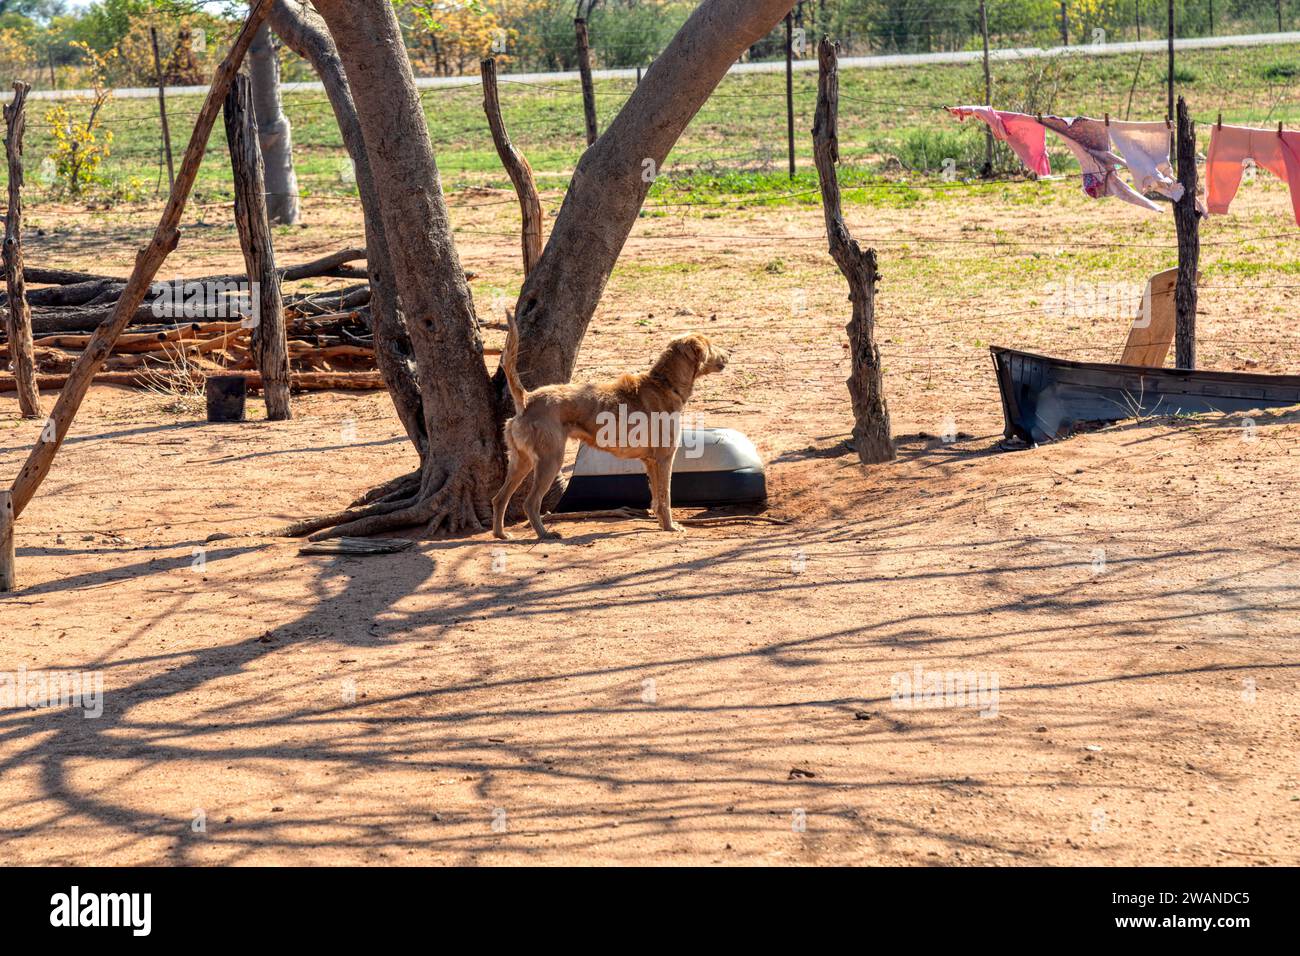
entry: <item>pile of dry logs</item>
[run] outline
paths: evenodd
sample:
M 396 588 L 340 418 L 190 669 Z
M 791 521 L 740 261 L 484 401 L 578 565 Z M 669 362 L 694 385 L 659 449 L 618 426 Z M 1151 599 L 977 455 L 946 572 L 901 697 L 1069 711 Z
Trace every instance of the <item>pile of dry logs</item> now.
M 96 382 L 154 388 L 188 379 L 200 387 L 207 374 L 244 372 L 252 389 L 258 389 L 261 377 L 250 349 L 252 330 L 229 310 L 230 321 L 195 320 L 185 303 L 184 288 L 234 286 L 244 281 L 242 274 L 189 279 L 146 300 L 132 320 L 130 330 L 119 337 Z M 370 289 L 364 282 L 333 291 L 283 295 L 293 388 L 298 389 L 377 389 L 385 387 L 376 366 L 369 320 Z M 28 283 L 42 287 L 28 289 L 39 388 L 61 388 L 95 328 L 108 317 L 126 284 L 124 279 L 73 272 L 26 267 L 23 274 Z M 281 270 L 283 283 L 313 278 L 365 279 L 364 249 L 348 249 L 305 264 Z M 14 376 L 0 373 L 0 392 L 15 390 Z M 0 345 L 0 369 L 9 367 L 10 356 L 8 343 Z M 0 293 L 0 308 L 8 307 Z

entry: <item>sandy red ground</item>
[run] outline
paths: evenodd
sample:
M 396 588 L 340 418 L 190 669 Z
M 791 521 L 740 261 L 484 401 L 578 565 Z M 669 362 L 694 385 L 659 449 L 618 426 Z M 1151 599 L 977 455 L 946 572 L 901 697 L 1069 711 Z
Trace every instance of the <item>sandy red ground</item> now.
M 20 591 L 0 601 L 0 672 L 54 668 L 102 672 L 106 704 L 99 720 L 60 710 L 0 710 L 0 837 L 8 863 L 1298 863 L 1297 533 L 1290 493 L 1300 455 L 1300 415 L 1261 413 L 1252 432 L 1237 418 L 1131 423 L 1026 452 L 1000 452 L 1001 418 L 986 350 L 990 340 L 1048 350 L 1117 350 L 1125 323 L 1061 323 L 1003 315 L 1035 290 L 1008 294 L 1006 252 L 972 244 L 944 259 L 931 246 L 882 241 L 916 233 L 925 211 L 880 210 L 855 216 L 882 244 L 881 332 L 899 461 L 864 469 L 842 445 L 851 423 L 843 378 L 844 289 L 824 253 L 816 209 L 648 222 L 632 242 L 584 347 L 580 376 L 640 366 L 675 332 L 701 329 L 733 349 L 732 368 L 701 383 L 693 409 L 757 439 L 770 464 L 770 512 L 790 522 L 663 533 L 630 521 L 565 524 L 562 542 L 423 541 L 406 553 L 363 558 L 300 556 L 298 541 L 257 536 L 295 518 L 340 507 L 371 484 L 409 470 L 415 461 L 384 393 L 303 395 L 291 423 L 208 426 L 145 393 L 96 387 L 18 532 Z M 1206 296 L 1207 364 L 1286 371 L 1293 300 L 1277 275 Z M 916 669 L 997 677 L 996 715 L 971 707 L 909 709 L 892 700 L 895 677 Z M 141 225 L 107 220 L 28 252 L 99 271 L 126 270 Z M 514 281 L 516 246 L 504 217 L 493 235 L 461 234 L 461 253 L 484 300 Z M 282 260 L 297 261 L 355 240 L 355 222 L 320 215 L 311 229 L 282 237 Z M 188 270 L 237 265 L 227 226 L 193 230 L 176 258 Z M 983 211 L 1052 251 L 1071 228 L 1010 203 Z M 36 434 L 1 395 L 0 474 L 14 474 Z M 1072 236 L 1133 235 L 1122 209 L 1119 224 L 1077 214 Z M 1120 266 L 1130 278 L 1165 266 L 1163 254 L 1134 254 Z M 971 227 L 958 216 L 927 233 L 957 237 Z M 1262 233 L 1258 223 L 1229 223 L 1219 235 Z M 949 445 L 936 438 L 950 423 L 962 436 Z M 1284 193 L 1258 198 L 1284 209 Z

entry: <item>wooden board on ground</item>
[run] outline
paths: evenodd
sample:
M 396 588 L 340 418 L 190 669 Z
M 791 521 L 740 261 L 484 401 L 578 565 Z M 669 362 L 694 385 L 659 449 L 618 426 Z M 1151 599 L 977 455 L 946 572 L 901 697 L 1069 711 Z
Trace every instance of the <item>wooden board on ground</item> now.
M 414 540 L 404 539 L 384 539 L 342 537 L 312 543 L 304 546 L 299 550 L 299 554 L 351 555 L 360 556 L 397 553 L 410 549 L 414 544 Z

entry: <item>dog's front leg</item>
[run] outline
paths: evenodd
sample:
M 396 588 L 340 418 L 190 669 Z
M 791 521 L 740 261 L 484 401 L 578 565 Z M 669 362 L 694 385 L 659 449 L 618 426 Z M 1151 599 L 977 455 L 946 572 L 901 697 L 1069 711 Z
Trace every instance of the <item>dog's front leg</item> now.
M 647 472 L 651 481 L 653 505 L 660 522 L 661 530 L 678 532 L 684 529 L 673 520 L 671 497 L 671 480 L 675 448 L 671 448 L 669 457 L 665 459 L 651 459 L 646 462 Z

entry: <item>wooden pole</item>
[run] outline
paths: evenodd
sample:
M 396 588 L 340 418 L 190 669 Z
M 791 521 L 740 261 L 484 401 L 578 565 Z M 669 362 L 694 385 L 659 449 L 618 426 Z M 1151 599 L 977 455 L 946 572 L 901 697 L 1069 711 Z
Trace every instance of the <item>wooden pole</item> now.
M 252 350 L 261 373 L 268 421 L 287 420 L 292 417 L 290 403 L 290 370 L 279 273 L 275 265 L 273 240 L 264 190 L 264 164 L 257 133 L 257 120 L 252 98 L 251 79 L 242 71 L 234 77 L 225 100 L 224 113 L 226 134 L 233 170 L 235 219 L 250 285 L 250 302 L 256 310 L 252 327 Z
M 12 488 L 15 519 L 20 516 L 47 474 L 95 374 L 99 371 L 118 337 L 145 298 L 160 267 L 179 241 L 179 223 L 202 160 L 207 141 L 227 91 L 257 30 L 270 12 L 273 0 L 252 0 L 248 16 L 225 59 L 216 70 L 211 88 L 199 113 L 174 186 L 153 238 L 137 255 L 134 268 L 110 318 L 100 325 L 73 370 L 38 441 L 18 475 Z
M 1062 46 L 1069 46 L 1069 29 L 1067 0 L 1061 0 L 1060 5 L 1060 26 Z
M 1209 33 L 1212 37 L 1215 32 L 1214 0 L 1209 0 L 1208 6 L 1209 22 Z
M 1277 30 L 1280 34 L 1283 30 L 1282 0 L 1276 0 Z
M 495 58 L 481 60 L 481 76 L 484 92 L 484 108 L 497 152 L 514 186 L 520 206 L 522 221 L 521 233 L 524 275 L 527 276 L 540 258 L 543 246 L 543 218 L 540 200 L 530 165 L 527 160 L 513 145 L 504 124 L 500 107 Z
M 591 146 L 598 137 L 597 115 L 591 69 L 589 38 L 587 24 L 585 18 L 576 18 L 575 25 L 579 70 L 580 74 L 585 118 L 587 145 Z
M 0 491 L 0 592 L 7 592 L 16 589 L 15 566 L 15 543 L 14 530 L 15 518 L 11 494 L 8 490 Z
M 156 29 L 150 26 L 150 31 L 158 88 L 160 115 L 164 148 L 168 172 L 169 190 L 174 187 L 175 181 L 174 165 L 165 98 L 165 83 L 161 63 L 158 38 Z
M 1134 0 L 1135 21 L 1137 40 L 1140 41 L 1142 37 L 1142 23 L 1140 13 L 1140 0 Z
M 787 13 L 785 20 L 786 93 L 789 178 L 794 179 L 796 172 L 794 116 L 793 81 L 793 13 Z
M 1175 327 L 1176 367 L 1184 369 L 1196 369 L 1196 332 L 1197 278 L 1199 266 L 1199 225 L 1196 205 L 1197 183 L 1195 123 L 1190 118 L 1184 99 L 1180 96 L 1177 102 L 1177 139 L 1178 179 L 1184 190 L 1183 197 L 1173 205 L 1178 244 L 1178 271 L 1175 293 L 1176 323 Z
M 979 7 L 980 24 L 983 42 L 983 66 L 985 91 L 984 106 L 991 106 L 991 75 L 988 25 L 986 4 L 985 0 L 980 0 Z M 985 128 L 985 160 L 980 174 L 986 178 L 992 175 L 993 161 L 993 137 L 991 128 Z
M 1174 80 L 1175 60 L 1174 40 L 1175 36 L 1175 23 L 1174 0 L 1168 0 L 1167 5 L 1167 119 L 1171 124 L 1175 117 Z
M 23 139 L 25 128 L 25 101 L 31 86 L 21 81 L 14 81 L 14 100 L 3 109 L 6 126 L 5 142 L 8 166 L 8 208 L 3 249 L 3 261 L 7 290 L 7 335 L 21 413 L 24 418 L 39 418 L 42 414 L 39 392 L 36 381 L 30 304 L 27 299 L 21 238 L 23 169 Z
M 874 299 L 878 277 L 875 249 L 863 250 L 852 237 L 843 219 L 836 167 L 838 160 L 838 61 L 836 45 L 824 37 L 819 43 L 819 87 L 813 131 L 814 155 L 822 197 L 830 253 L 849 284 L 852 314 L 847 330 L 851 353 L 851 373 L 847 382 L 854 411 L 853 441 L 860 460 L 867 465 L 888 461 L 895 457 L 890 431 L 890 418 L 884 394 L 880 353 L 874 339 Z

